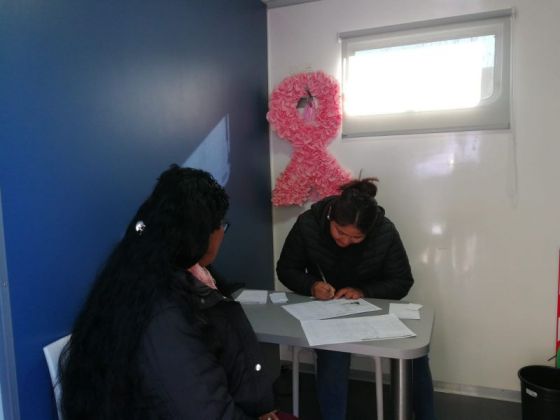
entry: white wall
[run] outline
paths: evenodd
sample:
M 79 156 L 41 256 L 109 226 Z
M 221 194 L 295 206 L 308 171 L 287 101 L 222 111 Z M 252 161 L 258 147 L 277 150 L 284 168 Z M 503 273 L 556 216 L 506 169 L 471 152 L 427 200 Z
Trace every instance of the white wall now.
M 514 7 L 513 37 L 514 130 L 506 132 L 483 132 L 415 135 L 347 140 L 336 139 L 329 148 L 341 164 L 357 175 L 362 167 L 365 175 L 380 177 L 379 201 L 400 230 L 411 261 L 416 283 L 407 299 L 433 305 L 437 312 L 431 352 L 432 369 L 435 380 L 451 384 L 512 390 L 519 390 L 518 369 L 526 364 L 544 364 L 554 352 L 556 321 L 555 311 L 560 237 L 560 202 L 558 183 L 560 179 L 560 144 L 557 124 L 560 119 L 560 24 L 560 3 L 556 0 L 473 1 L 451 0 L 324 0 L 316 2 L 268 10 L 270 89 L 285 77 L 301 71 L 320 70 L 340 77 L 340 49 L 336 33 L 409 22 Z M 302 208 L 274 208 L 274 244 L 276 261 L 286 235 Z M 272 178 L 276 179 L 289 160 L 290 145 L 271 133 Z

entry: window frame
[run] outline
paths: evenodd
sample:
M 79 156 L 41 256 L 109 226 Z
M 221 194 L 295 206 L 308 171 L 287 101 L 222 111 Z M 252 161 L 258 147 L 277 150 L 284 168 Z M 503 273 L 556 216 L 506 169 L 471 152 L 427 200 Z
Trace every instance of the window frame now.
M 356 52 L 370 49 L 439 41 L 486 35 L 494 35 L 496 40 L 495 48 L 493 92 L 491 96 L 483 100 L 476 107 L 450 110 L 425 111 L 359 116 L 350 116 L 343 108 L 343 119 L 342 138 L 421 133 L 467 131 L 475 130 L 510 129 L 511 123 L 511 26 L 512 9 L 494 11 L 432 20 L 340 33 L 339 35 L 342 59 L 342 90 L 344 95 L 349 57 Z

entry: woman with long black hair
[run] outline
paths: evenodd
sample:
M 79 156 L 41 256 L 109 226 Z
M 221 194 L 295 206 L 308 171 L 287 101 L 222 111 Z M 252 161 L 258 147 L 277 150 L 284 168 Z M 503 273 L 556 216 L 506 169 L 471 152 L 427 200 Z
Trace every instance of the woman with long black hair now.
M 224 219 L 229 203 L 226 191 L 205 171 L 173 166 L 161 175 L 152 193 L 141 206 L 98 276 L 73 328 L 71 339 L 60 360 L 62 395 L 62 410 L 65 420 L 186 419 L 275 419 L 271 381 L 259 357 L 256 337 L 241 307 L 222 291 L 206 265 L 216 257 L 226 226 Z

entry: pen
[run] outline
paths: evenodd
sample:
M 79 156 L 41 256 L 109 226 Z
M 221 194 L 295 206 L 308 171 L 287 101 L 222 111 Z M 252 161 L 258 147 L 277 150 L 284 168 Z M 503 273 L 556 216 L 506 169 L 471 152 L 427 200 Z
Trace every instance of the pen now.
M 317 266 L 317 267 L 321 276 L 323 283 L 329 287 L 330 288 L 330 292 L 329 299 L 333 298 L 335 294 L 335 289 L 328 283 L 324 274 L 319 265 L 318 263 Z
M 321 269 L 319 265 L 317 263 L 317 266 L 321 276 L 323 282 L 327 283 L 325 276 Z

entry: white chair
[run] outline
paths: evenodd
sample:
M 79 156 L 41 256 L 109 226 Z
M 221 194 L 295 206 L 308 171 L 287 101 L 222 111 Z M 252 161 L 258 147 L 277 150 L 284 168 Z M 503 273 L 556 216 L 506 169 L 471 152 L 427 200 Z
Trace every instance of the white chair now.
M 67 335 L 43 347 L 43 351 L 46 359 L 53 388 L 59 420 L 63 420 L 62 418 L 60 404 L 61 391 L 59 382 L 58 369 L 58 363 L 60 356 L 62 350 L 69 340 L 71 335 Z

